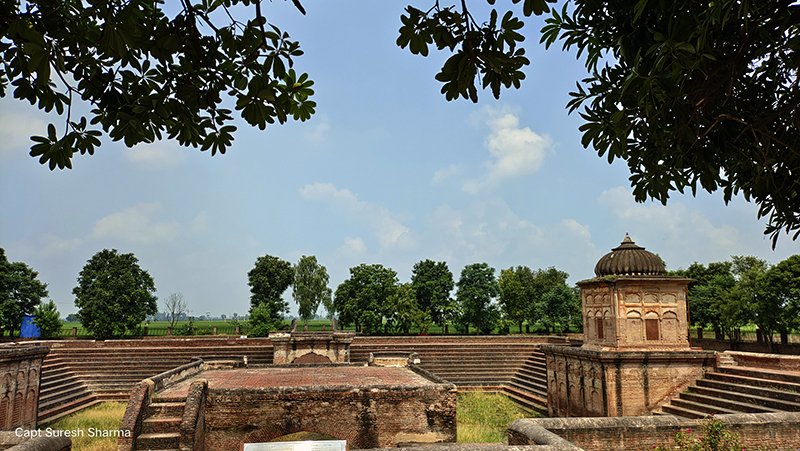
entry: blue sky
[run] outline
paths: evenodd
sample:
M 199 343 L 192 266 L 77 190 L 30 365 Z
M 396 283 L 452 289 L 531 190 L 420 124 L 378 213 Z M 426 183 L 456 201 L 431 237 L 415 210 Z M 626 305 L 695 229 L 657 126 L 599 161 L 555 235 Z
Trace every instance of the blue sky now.
M 611 164 L 580 144 L 580 116 L 567 114 L 568 93 L 586 73 L 574 53 L 538 45 L 541 18 L 526 18 L 526 46 L 531 63 L 521 89 L 503 92 L 499 101 L 483 90 L 478 105 L 464 100 L 446 102 L 434 77 L 447 55 L 435 52 L 425 59 L 395 46 L 400 16 L 408 1 L 365 1 L 330 2 L 304 1 L 308 15 L 302 16 L 287 2 L 265 3 L 267 18 L 298 40 L 306 54 L 296 60 L 295 70 L 308 73 L 315 82 L 317 113 L 310 121 L 254 130 L 240 119 L 234 144 L 225 155 L 214 156 L 167 141 L 131 148 L 107 140 L 94 156 L 75 156 L 72 170 L 51 172 L 28 155 L 30 134 L 44 134 L 47 122 L 64 123 L 8 96 L 0 100 L 0 244 L 11 261 L 23 261 L 39 272 L 63 316 L 76 311 L 71 291 L 82 267 L 93 254 L 107 247 L 134 253 L 155 281 L 161 306 L 169 293 L 182 292 L 194 314 L 246 313 L 250 304 L 246 275 L 259 255 L 270 254 L 294 263 L 303 255 L 314 255 L 328 269 L 332 289 L 347 278 L 352 265 L 379 263 L 396 270 L 401 281 L 408 281 L 414 262 L 425 259 L 446 261 L 456 280 L 464 265 L 485 261 L 497 270 L 523 264 L 535 269 L 554 266 L 569 273 L 571 282 L 592 277 L 595 263 L 629 233 L 635 242 L 662 256 L 670 269 L 728 259 L 732 255 L 755 255 L 774 264 L 800 251 L 800 244 L 783 235 L 775 252 L 763 234 L 764 220 L 756 219 L 757 206 L 736 198 L 726 207 L 720 194 L 673 195 L 668 205 L 634 203 L 624 162 Z

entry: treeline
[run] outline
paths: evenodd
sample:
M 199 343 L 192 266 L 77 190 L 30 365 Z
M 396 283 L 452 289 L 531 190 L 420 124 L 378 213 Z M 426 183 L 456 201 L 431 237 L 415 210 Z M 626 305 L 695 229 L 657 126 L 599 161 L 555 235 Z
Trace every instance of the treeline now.
M 755 325 L 761 332 L 765 340 L 772 345 L 773 335 L 778 334 L 785 336 L 800 327 L 800 255 L 794 255 L 773 266 L 764 260 L 751 256 L 732 256 L 730 260 L 705 265 L 695 262 L 686 269 L 670 271 L 669 275 L 691 278 L 697 281 L 690 284 L 688 299 L 691 325 L 711 328 L 719 335 L 734 340 L 738 329 L 747 326 Z
M 433 323 L 441 326 L 452 325 L 459 333 L 489 333 L 498 328 L 503 329 L 514 323 L 522 330 L 523 321 L 546 332 L 580 330 L 581 326 L 579 289 L 567 285 L 568 273 L 553 268 L 532 270 L 525 266 L 503 269 L 497 277 L 495 269 L 484 263 L 475 263 L 464 267 L 457 282 L 445 262 L 423 260 L 414 265 L 410 282 L 399 282 L 396 271 L 379 264 L 363 264 L 350 268 L 350 277 L 332 291 L 327 285 L 329 279 L 326 268 L 318 264 L 315 258 L 303 256 L 295 266 L 269 254 L 257 259 L 255 266 L 248 274 L 251 290 L 250 331 L 252 335 L 265 335 L 283 325 L 283 314 L 289 312 L 289 304 L 281 296 L 290 286 L 301 318 L 306 322 L 314 317 L 321 304 L 330 316 L 336 316 L 341 327 L 352 327 L 365 334 L 387 333 L 408 333 L 412 328 L 426 334 Z

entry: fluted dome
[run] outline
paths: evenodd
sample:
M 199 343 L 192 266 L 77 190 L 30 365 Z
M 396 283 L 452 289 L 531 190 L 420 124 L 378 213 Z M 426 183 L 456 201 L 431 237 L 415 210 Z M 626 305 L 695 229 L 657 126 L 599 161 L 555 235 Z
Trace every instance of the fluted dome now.
M 596 277 L 600 277 L 609 275 L 626 276 L 663 276 L 665 273 L 665 268 L 660 258 L 654 254 L 635 244 L 627 234 L 621 245 L 615 248 L 609 253 L 603 256 L 596 265 L 595 270 Z

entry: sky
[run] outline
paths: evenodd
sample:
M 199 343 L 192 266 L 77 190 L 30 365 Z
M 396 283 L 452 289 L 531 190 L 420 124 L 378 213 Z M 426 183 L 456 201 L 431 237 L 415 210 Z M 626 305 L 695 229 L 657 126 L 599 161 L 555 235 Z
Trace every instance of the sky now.
M 478 104 L 463 100 L 446 102 L 434 77 L 449 54 L 432 51 L 427 59 L 395 46 L 401 15 L 408 2 L 356 0 L 337 2 L 304 0 L 305 17 L 286 1 L 264 3 L 267 19 L 297 39 L 306 54 L 295 60 L 295 68 L 315 81 L 316 114 L 308 121 L 271 126 L 261 131 L 238 119 L 234 143 L 224 156 L 163 141 L 129 148 L 106 139 L 93 156 L 75 155 L 72 170 L 50 170 L 28 155 L 31 134 L 44 135 L 48 122 L 63 125 L 63 118 L 47 115 L 8 94 L 0 100 L 0 244 L 10 261 L 23 261 L 37 271 L 63 316 L 77 311 L 72 293 L 80 270 L 94 254 L 105 248 L 133 254 L 154 279 L 161 311 L 169 293 L 182 293 L 193 315 L 246 314 L 249 307 L 248 273 L 259 256 L 272 255 L 296 264 L 302 255 L 314 255 L 328 270 L 332 290 L 349 277 L 349 268 L 362 264 L 380 264 L 396 271 L 401 282 L 409 281 L 414 263 L 426 259 L 445 261 L 457 280 L 464 266 L 483 261 L 498 270 L 522 264 L 534 269 L 554 266 L 570 274 L 570 283 L 593 277 L 595 262 L 629 235 L 639 245 L 661 256 L 669 270 L 729 259 L 731 255 L 753 255 L 774 264 L 800 251 L 800 243 L 782 234 L 774 251 L 763 233 L 766 220 L 757 218 L 757 206 L 737 197 L 726 206 L 720 193 L 672 194 L 668 204 L 634 202 L 624 161 L 609 162 L 581 145 L 580 116 L 567 113 L 568 94 L 587 73 L 575 53 L 538 44 L 543 18 L 525 18 L 525 45 L 530 62 L 521 89 L 505 90 L 496 101 L 489 91 L 480 91 Z M 289 289 L 285 295 L 294 314 L 297 310 Z M 430 5 L 415 0 L 414 6 L 427 9 Z

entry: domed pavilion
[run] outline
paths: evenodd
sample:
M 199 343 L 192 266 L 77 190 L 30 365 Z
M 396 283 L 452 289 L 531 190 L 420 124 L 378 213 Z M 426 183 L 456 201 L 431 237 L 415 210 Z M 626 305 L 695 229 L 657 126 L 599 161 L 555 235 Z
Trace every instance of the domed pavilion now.
M 689 349 L 686 298 L 688 284 L 693 280 L 685 278 L 666 276 L 664 265 L 660 257 L 635 244 L 627 234 L 621 244 L 599 260 L 595 268 L 595 278 L 578 282 L 582 295 L 584 334 L 583 347 L 599 349 Z
M 577 282 L 581 289 L 584 332 L 582 347 L 575 347 L 546 344 L 540 345 L 547 359 L 548 409 L 550 416 L 626 416 L 651 414 L 700 377 L 715 363 L 715 352 L 691 348 L 688 338 L 687 303 L 687 287 L 691 279 L 667 276 L 663 262 L 658 256 L 636 245 L 627 234 L 621 244 L 597 261 L 594 278 Z

